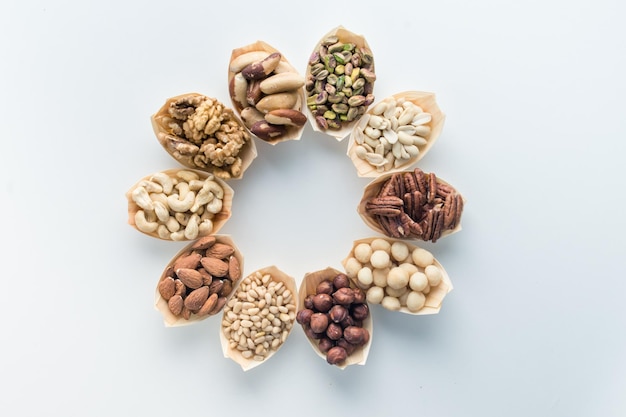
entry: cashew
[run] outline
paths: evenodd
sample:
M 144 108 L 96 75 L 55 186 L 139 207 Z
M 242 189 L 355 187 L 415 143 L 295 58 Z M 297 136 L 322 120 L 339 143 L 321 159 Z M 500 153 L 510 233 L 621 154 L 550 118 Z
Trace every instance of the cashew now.
M 184 235 L 184 230 L 180 230 L 176 232 L 175 232 L 170 235 L 170 239 L 174 241 L 179 241 L 184 240 L 185 236 Z
M 182 226 L 186 226 L 188 222 L 191 215 L 189 213 L 185 213 L 179 212 L 177 213 L 175 213 L 175 218 Z
M 209 182 L 205 182 L 205 183 L 202 189 L 200 189 L 196 195 L 195 200 L 193 205 L 190 209 L 190 211 L 195 213 L 199 211 L 200 208 L 208 203 L 215 198 L 213 193 L 210 191 L 208 186 Z
M 167 175 L 166 173 L 160 172 L 159 173 L 155 173 L 151 178 L 152 181 L 156 182 L 162 186 L 163 190 L 164 193 L 168 195 L 172 192 L 173 187 L 173 183 L 172 178 Z
M 147 193 L 159 193 L 163 192 L 163 187 L 159 184 L 153 181 L 145 180 L 144 180 L 139 183 L 139 185 L 146 189 Z
M 165 225 L 170 232 L 176 232 L 179 230 L 180 230 L 181 225 L 180 224 L 175 217 L 170 217 L 165 224 Z
M 212 220 L 208 219 L 200 219 L 202 220 L 198 227 L 199 236 L 200 235 L 202 236 L 210 234 L 213 229 L 213 224 Z
M 165 223 L 169 220 L 170 216 L 169 211 L 166 205 L 161 202 L 157 201 L 158 202 L 154 202 L 154 211 L 157 217 L 161 223 Z
M 224 190 L 217 182 L 206 180 L 205 185 L 209 190 L 211 192 L 219 199 L 223 199 L 224 195 Z
M 178 171 L 177 176 L 188 183 L 193 180 L 195 180 L 199 179 L 199 175 L 196 173 L 191 171 L 185 170 L 180 170 L 182 171 Z
M 223 200 L 218 198 L 213 198 L 206 206 L 206 210 L 211 213 L 217 214 L 218 213 L 222 210 L 223 204 Z
M 178 194 L 173 194 L 167 197 L 167 201 L 169 206 L 173 211 L 180 212 L 185 212 L 189 210 L 192 206 L 194 202 L 195 198 L 195 194 L 193 191 L 188 191 L 181 201 Z
M 145 188 L 141 186 L 137 186 L 132 192 L 132 198 L 135 203 L 144 210 L 151 211 L 154 209 L 153 202 L 150 196 Z
M 170 237 L 170 233 L 166 226 L 162 224 L 158 226 L 157 231 L 158 236 L 162 239 L 169 239 Z
M 144 210 L 138 210 L 135 214 L 135 224 L 139 230 L 145 233 L 151 233 L 155 231 L 158 227 L 158 223 L 154 222 L 149 222 L 146 218 Z
M 203 214 L 202 212 L 200 219 L 201 219 L 201 221 L 207 220 L 211 220 L 214 218 L 215 214 L 210 212 L 207 210 L 205 210 Z
M 158 220 L 156 214 L 153 210 L 151 211 L 144 210 L 146 220 L 149 222 L 157 222 Z
M 193 181 L 189 181 L 189 189 L 193 191 L 197 191 L 203 187 L 205 182 L 206 181 L 200 180 L 191 180 Z
M 153 202 L 154 203 L 159 202 L 167 206 L 167 195 L 163 193 L 152 193 L 151 192 L 150 197 Z
M 186 239 L 191 240 L 197 238 L 199 230 L 198 225 L 199 216 L 197 214 L 193 214 L 190 218 L 184 231 L 184 235 Z

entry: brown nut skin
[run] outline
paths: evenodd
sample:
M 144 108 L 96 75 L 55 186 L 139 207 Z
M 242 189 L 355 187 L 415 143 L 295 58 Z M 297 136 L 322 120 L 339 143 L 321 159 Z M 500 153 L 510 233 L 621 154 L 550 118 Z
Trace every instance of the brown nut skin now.
M 328 316 L 324 313 L 320 313 L 318 312 L 311 315 L 309 326 L 313 332 L 318 333 L 324 333 L 328 327 L 329 321 Z
M 369 308 L 367 304 L 363 303 L 359 304 L 353 304 L 351 307 L 351 314 L 354 319 L 357 320 L 361 321 L 366 319 L 369 315 Z
M 361 327 L 353 326 L 349 326 L 344 329 L 343 335 L 345 340 L 351 344 L 359 346 L 365 343 L 366 339 L 369 340 L 369 335 L 367 330 Z
M 345 287 L 341 288 L 334 292 L 332 297 L 334 302 L 341 305 L 348 306 L 354 302 L 354 292 L 351 288 Z
M 342 273 L 343 274 L 338 274 L 333 280 L 333 286 L 334 286 L 336 290 L 350 286 L 350 281 L 347 275 Z
M 271 54 L 263 60 L 252 63 L 247 66 L 243 68 L 241 72 L 244 77 L 249 80 L 257 80 L 262 79 L 268 76 L 278 65 L 281 59 L 282 55 L 277 52 Z
M 305 326 L 304 329 L 305 334 L 308 338 L 316 340 L 325 337 L 325 333 L 324 332 L 320 333 L 315 333 L 309 326 Z
M 354 326 L 356 323 L 356 322 L 352 316 L 348 315 L 345 319 L 340 322 L 340 324 L 344 329 L 350 326 Z
M 357 348 L 357 346 L 352 344 L 351 344 L 344 339 L 346 338 L 342 338 L 338 340 L 337 340 L 335 344 L 340 347 L 344 348 L 348 356 L 352 354 Z
M 312 309 L 314 308 L 313 299 L 314 295 L 307 295 L 304 300 L 303 303 L 305 309 Z
M 349 315 L 349 310 L 345 307 L 341 305 L 334 305 L 329 311 L 329 317 L 333 323 L 340 323 L 346 319 Z
M 341 326 L 339 324 L 331 322 L 328 326 L 326 330 L 326 336 L 330 339 L 334 341 L 338 340 L 339 339 L 343 336 L 343 330 Z
M 327 294 L 331 295 L 334 291 L 333 284 L 332 282 L 328 280 L 324 280 L 319 283 L 316 288 L 316 294 Z
M 310 309 L 303 309 L 298 312 L 296 316 L 296 320 L 299 324 L 304 325 L 309 325 L 310 323 L 311 317 L 314 313 L 314 311 Z
M 318 347 L 322 353 L 327 353 L 329 349 L 330 349 L 335 346 L 335 342 L 330 339 L 326 337 L 322 337 L 324 338 L 319 339 L 319 342 Z
M 297 110 L 293 109 L 277 109 L 270 111 L 265 115 L 265 119 L 270 123 L 274 124 L 301 127 L 308 121 L 307 117 L 301 112 Z
M 327 294 L 316 294 L 313 298 L 314 309 L 319 312 L 325 313 L 329 311 L 334 304 L 332 295 Z
M 362 289 L 358 288 L 353 288 L 354 298 L 353 304 L 354 303 L 365 303 L 366 301 L 366 295 L 364 291 Z
M 327 363 L 333 365 L 337 365 L 342 363 L 346 360 L 348 355 L 346 351 L 343 347 L 338 346 L 334 346 L 327 351 L 326 355 Z
M 252 125 L 250 128 L 251 133 L 252 133 L 260 139 L 267 141 L 280 137 L 286 133 L 286 127 L 283 125 L 275 125 L 271 124 L 264 120 L 260 120 Z

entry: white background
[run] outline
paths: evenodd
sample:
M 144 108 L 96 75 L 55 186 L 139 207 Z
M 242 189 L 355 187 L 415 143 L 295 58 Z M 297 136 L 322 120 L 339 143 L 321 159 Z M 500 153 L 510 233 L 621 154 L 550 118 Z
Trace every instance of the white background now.
M 4 0 L 0 6 L 0 222 L 3 240 L 1 287 L 0 415 L 10 416 L 180 416 L 270 412 L 277 416 L 309 415 L 534 416 L 626 416 L 626 365 L 624 235 L 624 156 L 626 152 L 626 47 L 623 1 L 542 1 L 320 2 L 26 1 Z M 340 371 L 316 357 L 298 326 L 276 356 L 248 373 L 221 355 L 218 318 L 182 328 L 166 328 L 153 305 L 154 288 L 165 264 L 185 244 L 152 239 L 127 226 L 125 191 L 144 175 L 179 166 L 158 144 L 148 119 L 170 96 L 195 91 L 229 102 L 225 77 L 231 50 L 261 39 L 280 50 L 303 74 L 311 50 L 322 34 L 339 25 L 366 36 L 376 58 L 378 99 L 405 90 L 432 91 L 447 117 L 442 136 L 418 166 L 452 183 L 468 199 L 461 232 L 427 246 L 447 270 L 455 286 L 437 316 L 413 317 L 374 308 L 374 338 L 367 364 Z M 345 153 L 347 144 L 315 133 L 308 125 L 301 140 L 272 146 L 257 141 L 259 155 L 242 180 L 232 183 L 235 193 L 233 216 L 220 233 L 231 235 L 245 256 L 245 273 L 273 264 L 300 281 L 305 272 L 340 266 L 355 240 L 374 235 L 359 218 L 355 209 L 367 180 L 359 178 Z

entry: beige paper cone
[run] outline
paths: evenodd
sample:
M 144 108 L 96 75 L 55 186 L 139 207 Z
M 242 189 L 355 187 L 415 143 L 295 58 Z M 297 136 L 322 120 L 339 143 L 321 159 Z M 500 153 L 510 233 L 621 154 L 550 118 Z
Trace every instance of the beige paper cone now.
M 229 63 L 228 78 L 228 83 L 232 106 L 240 119 L 243 106 L 234 99 L 233 80 L 237 73 L 230 70 L 230 64 L 240 56 L 249 52 L 255 52 L 259 51 L 268 53 L 268 54 L 280 52 L 270 45 L 262 41 L 258 41 L 253 43 L 233 50 L 231 56 Z M 304 125 L 300 126 L 288 126 L 285 134 L 274 139 L 266 140 L 258 138 L 270 144 L 275 145 L 278 143 L 290 140 L 300 140 L 304 129 Z M 281 52 L 281 59 L 279 66 L 275 72 L 291 72 L 299 75 L 298 71 L 292 65 Z M 293 109 L 304 113 L 303 107 L 305 106 L 305 92 L 303 86 L 297 90 L 299 96 L 297 104 Z
M 175 327 L 193 324 L 215 315 L 221 312 L 225 304 L 233 293 L 232 289 L 228 294 L 220 294 L 219 297 L 225 297 L 206 315 L 198 315 L 192 313 L 188 319 L 173 314 L 168 305 L 168 301 L 163 298 L 159 290 L 158 284 L 155 293 L 155 307 L 162 315 L 166 327 Z M 234 253 L 230 256 L 234 257 L 238 262 L 240 271 L 243 271 L 244 265 L 244 258 L 232 239 L 229 235 L 217 235 L 198 239 L 190 243 L 186 246 L 173 257 L 164 269 L 159 280 L 159 284 L 163 280 L 176 272 L 177 260 L 182 257 L 194 253 L 204 254 L 203 249 L 194 249 L 199 243 L 215 237 L 215 244 L 225 244 L 230 246 L 234 249 Z M 213 277 L 213 281 L 222 280 L 231 282 L 231 288 L 235 288 L 241 279 L 241 272 L 238 277 L 233 271 L 232 276 L 230 270 L 224 277 Z
M 256 367 L 268 361 L 271 357 L 275 355 L 285 342 L 283 342 L 275 349 L 270 350 L 263 360 L 246 359 L 239 350 L 233 349 L 229 346 L 229 342 L 224 332 L 225 329 L 223 325 L 220 328 L 220 340 L 224 357 L 229 358 L 241 366 L 244 372 Z M 292 302 L 295 307 L 290 324 L 290 326 L 287 330 L 290 334 L 295 324 L 295 313 L 298 309 L 297 287 L 294 278 L 281 271 L 275 266 L 269 266 L 247 275 L 254 276 L 257 272 L 263 275 L 269 274 L 272 281 L 278 283 L 282 282 L 287 290 L 291 291 L 292 297 Z M 237 297 L 238 290 L 245 279 L 240 280 L 237 286 L 233 291 L 233 297 Z M 226 319 L 226 308 L 223 312 L 222 324 Z
M 433 93 L 416 91 L 407 91 L 395 94 L 390 97 L 385 98 L 382 102 L 397 101 L 401 99 L 411 102 L 422 108 L 424 112 L 431 114 L 432 120 L 427 124 L 431 129 L 430 134 L 426 137 L 427 143 L 418 147 L 419 153 L 415 156 L 397 167 L 392 164 L 390 168 L 383 171 L 378 171 L 377 167 L 356 155 L 357 144 L 357 138 L 365 135 L 363 132 L 368 123 L 369 117 L 380 102 L 372 105 L 367 112 L 367 117 L 363 117 L 351 132 L 347 150 L 347 154 L 350 158 L 355 166 L 359 177 L 377 177 L 385 173 L 398 172 L 406 169 L 412 166 L 423 158 L 438 138 L 443 128 L 445 116 L 440 109 Z
M 342 272 L 328 266 L 326 269 L 305 274 L 299 289 L 298 297 L 300 309 L 304 309 L 304 301 L 307 296 L 311 294 L 315 294 L 317 286 L 320 282 L 333 278 Z M 350 355 L 349 355 L 344 363 L 340 365 L 333 365 L 344 370 L 347 366 L 354 365 L 365 365 L 371 345 L 373 336 L 373 323 L 371 311 L 369 315 L 364 321 L 362 325 L 369 333 L 370 337 L 368 342 L 364 345 L 359 347 Z M 312 339 L 306 336 L 316 354 L 326 362 L 326 354 L 319 349 L 317 340 Z M 351 281 L 351 287 L 354 287 L 354 283 Z
M 423 308 L 414 313 L 404 305 L 398 310 L 399 312 L 412 315 L 426 315 L 439 313 L 444 298 L 453 288 L 452 282 L 444 268 L 437 259 L 433 259 L 432 265 L 437 266 L 442 272 L 443 277 L 440 284 L 436 287 L 432 288 L 428 294 L 425 294 L 426 300 Z M 397 242 L 403 242 L 409 249 L 409 254 L 420 247 L 399 239 L 393 239 L 378 237 L 371 237 L 353 241 L 352 249 L 346 258 L 342 260 L 342 264 L 347 271 L 350 267 L 349 260 L 354 257 L 354 249 L 361 243 L 371 244 L 374 240 L 379 239 L 385 240 L 390 244 Z M 393 266 L 398 266 L 403 262 L 393 261 Z M 367 263 L 361 263 L 362 266 L 366 266 L 372 268 L 371 264 Z M 410 260 L 410 256 L 405 262 L 415 264 Z M 420 272 L 423 272 L 423 268 L 419 267 Z M 366 292 L 368 288 L 364 288 L 359 285 Z
M 178 176 L 182 173 L 195 173 L 202 182 L 213 175 L 202 171 L 187 169 L 170 169 L 146 176 L 136 183 L 127 191 L 126 195 L 128 202 L 128 223 L 137 230 L 149 236 L 165 240 L 170 240 L 183 241 L 194 240 L 205 235 L 217 233 L 230 218 L 234 191 L 226 182 L 214 176 L 213 181 L 219 185 L 223 191 L 222 207 L 220 211 L 214 214 L 211 220 L 213 227 L 204 231 L 201 229 L 194 237 L 191 226 L 187 234 L 184 233 L 187 227 L 184 225 L 180 225 L 180 229 L 176 232 L 171 232 L 167 227 L 168 222 L 160 220 L 157 215 L 155 210 L 148 212 L 143 210 L 146 218 L 153 217 L 150 223 L 154 223 L 158 225 L 155 230 L 151 230 L 155 225 L 148 225 L 142 228 L 138 227 L 136 215 L 142 208 L 133 200 L 133 192 L 140 187 L 146 188 L 143 184 L 146 182 L 156 183 L 158 178 L 165 175 L 173 181 L 176 182 L 183 180 Z M 177 212 L 172 209 L 164 200 L 164 196 L 151 198 L 153 202 L 160 200 L 169 211 L 169 217 L 173 218 Z M 189 217 L 195 213 L 188 210 L 181 213 Z M 206 204 L 200 204 L 199 207 L 206 209 Z M 171 194 L 178 193 L 175 187 Z M 155 191 L 154 194 L 162 194 L 164 193 Z
M 357 207 L 357 212 L 367 226 L 376 232 L 380 233 L 388 237 L 393 237 L 395 236 L 390 236 L 377 220 L 375 216 L 371 215 L 365 208 L 368 201 L 373 198 L 378 196 L 384 183 L 394 175 L 402 174 L 412 172 L 415 170 L 406 170 L 406 171 L 386 173 L 371 181 L 364 189 L 362 198 Z M 462 229 L 461 222 L 462 215 L 460 216 L 454 227 L 443 231 L 438 239 L 451 235 L 458 232 Z M 437 178 L 437 183 L 446 185 L 453 188 L 449 183 L 438 177 Z M 401 239 L 408 239 L 425 240 L 420 237 L 412 235 Z M 461 196 L 464 206 L 466 201 L 465 198 Z
M 364 36 L 356 34 L 339 25 L 323 36 L 313 49 L 312 54 L 318 51 L 325 39 L 332 36 L 336 36 L 339 42 L 346 43 L 353 43 L 358 47 L 368 49 L 371 53 L 371 49 Z M 322 130 L 315 120 L 315 114 L 308 105 L 307 110 L 310 124 L 315 131 L 323 133 L 334 138 L 339 141 L 343 140 L 349 134 L 360 118 L 359 116 L 350 122 L 343 122 L 340 129 L 330 129 Z M 311 67 L 308 63 L 305 75 L 308 80 L 311 76 Z M 375 71 L 375 59 L 371 65 L 372 71 Z M 375 82 L 374 80 L 369 88 L 373 91 Z M 317 95 L 312 92 L 306 94 L 307 98 L 311 94 Z
M 256 146 L 247 129 L 232 109 L 224 107 L 224 116 L 230 119 L 232 123 L 237 125 L 241 133 L 246 139 L 244 144 L 234 153 L 234 162 L 217 165 L 213 164 L 209 160 L 206 164 L 200 160 L 207 156 L 196 148 L 198 147 L 173 133 L 169 124 L 173 121 L 168 112 L 171 103 L 186 97 L 207 97 L 201 94 L 194 92 L 180 95 L 167 99 L 165 103 L 151 118 L 152 127 L 158 141 L 168 154 L 182 165 L 186 167 L 212 173 L 217 177 L 223 179 L 240 179 L 257 155 Z M 190 145 L 196 146 L 190 150 L 186 150 Z M 216 138 L 211 136 L 205 143 Z M 179 144 L 180 148 L 175 147 L 174 143 Z

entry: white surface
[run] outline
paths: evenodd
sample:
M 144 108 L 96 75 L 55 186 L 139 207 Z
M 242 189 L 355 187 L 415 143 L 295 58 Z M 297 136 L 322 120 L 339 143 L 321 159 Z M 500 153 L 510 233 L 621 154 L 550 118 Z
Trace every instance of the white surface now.
M 397 3 L 354 2 L 350 4 L 277 2 L 142 2 L 7 1 L 0 6 L 0 132 L 0 197 L 4 243 L 1 312 L 3 317 L 0 416 L 210 415 L 229 406 L 235 416 L 273 403 L 274 415 L 573 416 L 622 416 L 626 414 L 624 219 L 624 195 L 626 33 L 623 2 L 606 0 L 593 2 L 546 1 L 504 2 L 482 0 Z M 127 225 L 125 191 L 143 175 L 178 166 L 158 145 L 148 119 L 168 97 L 196 90 L 227 102 L 226 71 L 231 49 L 262 39 L 281 51 L 302 70 L 316 40 L 338 24 L 366 36 L 374 52 L 378 77 L 374 92 L 379 98 L 408 89 L 434 91 L 447 118 L 441 138 L 419 165 L 452 183 L 468 199 L 461 232 L 428 246 L 444 265 L 455 285 L 437 316 L 409 317 L 374 309 L 374 340 L 367 364 L 340 371 L 319 360 L 297 327 L 280 352 L 265 364 L 247 373 L 221 355 L 217 319 L 184 328 L 165 328 L 153 305 L 153 293 L 160 271 L 183 244 L 158 241 L 140 234 Z M 337 143 L 307 128 L 301 141 L 270 146 L 259 142 L 259 157 L 235 188 L 234 216 L 221 232 L 231 234 L 246 257 L 245 272 L 274 264 L 299 280 L 305 272 L 340 265 L 354 240 L 372 235 L 355 212 L 366 180 L 358 179 L 345 152 L 347 141 Z M 325 17 L 323 5 L 339 12 Z

